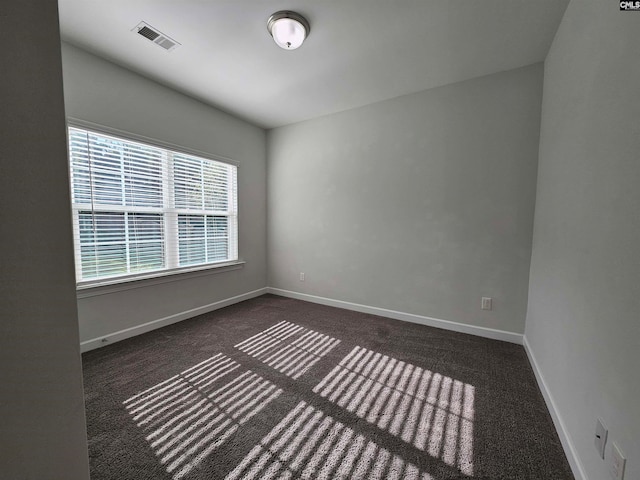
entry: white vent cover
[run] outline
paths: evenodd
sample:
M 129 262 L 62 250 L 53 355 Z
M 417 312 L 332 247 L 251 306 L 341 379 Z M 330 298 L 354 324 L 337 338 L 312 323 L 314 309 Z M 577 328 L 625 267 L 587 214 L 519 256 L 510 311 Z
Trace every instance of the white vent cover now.
M 180 46 L 180 44 L 166 35 L 160 32 L 156 29 L 145 22 L 140 22 L 132 31 L 151 41 L 157 45 L 168 51 L 170 51 Z

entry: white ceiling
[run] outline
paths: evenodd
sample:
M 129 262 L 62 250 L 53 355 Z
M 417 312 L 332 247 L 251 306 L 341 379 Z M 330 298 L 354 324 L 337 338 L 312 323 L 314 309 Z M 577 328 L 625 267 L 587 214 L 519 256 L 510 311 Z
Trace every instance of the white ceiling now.
M 280 126 L 475 77 L 515 68 L 544 60 L 569 0 L 287 0 L 110 0 L 59 0 L 61 31 L 64 40 L 200 100 L 265 128 Z M 311 24 L 311 33 L 302 47 L 294 51 L 286 51 L 277 47 L 267 32 L 266 23 L 270 14 L 283 9 L 294 10 L 305 16 Z M 181 43 L 180 47 L 169 53 L 131 30 L 142 20 Z

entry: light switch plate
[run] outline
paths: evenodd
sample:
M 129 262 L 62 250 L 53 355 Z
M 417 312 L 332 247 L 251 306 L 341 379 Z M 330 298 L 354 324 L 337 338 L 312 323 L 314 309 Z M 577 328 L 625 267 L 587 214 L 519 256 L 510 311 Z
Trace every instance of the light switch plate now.
M 623 480 L 626 461 L 625 457 L 618 447 L 615 442 L 612 445 L 612 452 L 611 459 L 609 465 L 609 472 L 612 478 L 616 480 Z
M 599 454 L 600 458 L 604 459 L 605 453 L 605 449 L 607 438 L 608 431 L 604 425 L 601 419 L 597 418 L 595 437 L 594 443 Z

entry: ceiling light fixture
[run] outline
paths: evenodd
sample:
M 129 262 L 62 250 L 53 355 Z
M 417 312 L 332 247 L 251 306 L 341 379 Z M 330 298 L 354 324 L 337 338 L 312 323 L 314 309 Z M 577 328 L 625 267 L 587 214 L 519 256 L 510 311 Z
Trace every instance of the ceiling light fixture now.
M 277 45 L 286 50 L 293 50 L 299 48 L 309 34 L 310 30 L 309 22 L 301 15 L 295 12 L 289 11 L 279 11 L 271 15 L 267 23 L 268 30 Z

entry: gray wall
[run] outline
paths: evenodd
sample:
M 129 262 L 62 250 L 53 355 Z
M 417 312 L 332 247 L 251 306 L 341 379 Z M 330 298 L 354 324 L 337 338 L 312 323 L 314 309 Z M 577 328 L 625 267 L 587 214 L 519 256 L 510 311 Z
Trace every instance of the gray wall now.
M 575 0 L 570 3 L 545 63 L 545 71 L 538 181 L 526 337 L 588 478 L 594 480 L 609 478 L 604 461 L 600 460 L 593 445 L 596 417 L 600 416 L 609 427 L 610 440 L 615 440 L 629 458 L 625 479 L 640 479 L 640 320 L 640 105 L 638 88 L 640 84 L 639 13 L 618 12 L 618 4 L 596 0 Z M 611 441 L 606 454 L 609 461 Z
M 26 0 L 5 3 L 0 10 L 0 42 L 3 47 L 0 54 L 0 176 L 0 223 L 2 230 L 0 237 L 0 438 L 0 477 L 8 479 L 85 479 L 89 478 L 78 332 L 67 166 L 64 108 L 57 9 L 55 2 Z
M 239 255 L 247 264 L 240 270 L 215 274 L 108 294 L 79 299 L 80 335 L 83 341 L 160 319 L 258 289 L 266 287 L 266 184 L 265 131 L 214 109 L 68 44 L 62 44 L 65 103 L 68 116 L 233 159 L 238 163 L 239 215 Z
M 542 86 L 542 63 L 536 65 L 467 81 L 276 129 L 268 132 L 269 285 L 273 287 L 483 327 L 523 333 L 525 320 L 537 163 Z M 494 298 L 494 311 L 479 310 L 482 295 Z M 306 281 L 299 282 L 299 271 L 306 273 Z

